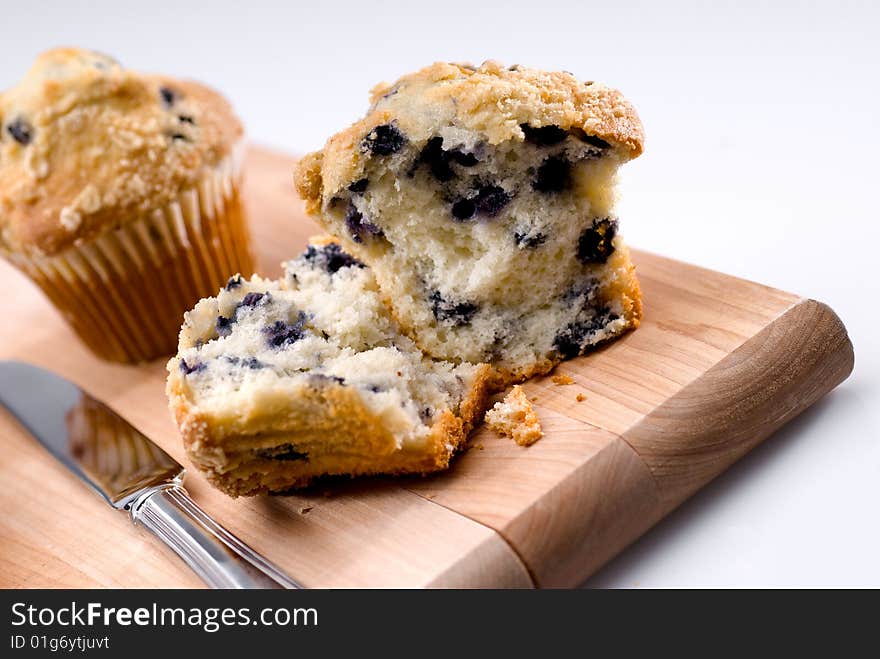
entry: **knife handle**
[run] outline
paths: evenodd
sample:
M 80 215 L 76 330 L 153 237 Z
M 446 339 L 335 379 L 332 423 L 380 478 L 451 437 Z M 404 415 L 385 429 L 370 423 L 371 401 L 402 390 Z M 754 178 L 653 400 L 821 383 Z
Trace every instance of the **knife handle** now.
M 264 589 L 301 588 L 279 569 L 217 523 L 191 499 L 183 487 L 175 484 L 158 487 L 147 491 L 132 502 L 130 509 L 131 519 L 149 530 L 185 561 L 190 568 L 211 587 L 234 589 Z

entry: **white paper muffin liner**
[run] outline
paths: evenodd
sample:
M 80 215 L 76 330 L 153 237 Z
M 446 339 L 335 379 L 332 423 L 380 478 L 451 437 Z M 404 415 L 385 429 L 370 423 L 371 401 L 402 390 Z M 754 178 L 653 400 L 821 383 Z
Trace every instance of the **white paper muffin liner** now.
M 181 194 L 175 202 L 80 245 L 75 245 L 55 256 L 41 257 L 18 253 L 6 255 L 8 259 L 39 285 L 81 338 L 95 354 L 109 361 L 140 362 L 175 353 L 183 313 L 203 297 L 214 295 L 230 276 L 239 273 L 246 276 L 252 275 L 254 264 L 240 190 L 243 143 L 235 148 L 231 155 L 197 185 Z

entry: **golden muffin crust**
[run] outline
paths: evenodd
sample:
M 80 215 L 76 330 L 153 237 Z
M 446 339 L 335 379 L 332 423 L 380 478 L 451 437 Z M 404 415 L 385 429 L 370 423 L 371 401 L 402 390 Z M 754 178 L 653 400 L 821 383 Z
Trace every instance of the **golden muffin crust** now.
M 566 130 L 578 130 L 609 143 L 619 154 L 620 160 L 629 160 L 642 154 L 644 139 L 642 124 L 635 110 L 620 92 L 596 82 L 583 82 L 566 72 L 549 72 L 517 66 L 506 68 L 496 61 L 488 61 L 477 67 L 439 62 L 401 78 L 393 84 L 381 83 L 370 92 L 372 105 L 366 117 L 329 139 L 322 151 L 309 154 L 300 161 L 295 176 L 296 187 L 311 213 L 320 212 L 322 197 L 325 202 L 336 192 L 359 178 L 369 154 L 362 154 L 358 146 L 371 129 L 393 121 L 412 141 L 423 141 L 444 125 L 453 125 L 480 133 L 493 145 L 512 139 L 521 141 L 526 138 L 520 125 L 557 126 Z
M 202 179 L 207 171 L 221 163 L 240 141 L 244 131 L 228 102 L 218 93 L 198 83 L 128 71 L 108 56 L 79 48 L 58 48 L 41 54 L 19 84 L 0 95 L 0 249 L 37 255 L 53 255 L 76 243 L 162 207 Z

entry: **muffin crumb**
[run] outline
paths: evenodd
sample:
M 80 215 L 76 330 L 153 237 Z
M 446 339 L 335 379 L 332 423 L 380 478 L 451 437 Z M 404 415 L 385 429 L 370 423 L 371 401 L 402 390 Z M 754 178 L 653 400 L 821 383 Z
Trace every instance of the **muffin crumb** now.
M 576 396 L 576 401 L 579 402 L 583 402 L 585 399 L 586 401 L 586 396 L 584 394 L 580 393 L 579 392 Z
M 560 386 L 575 384 L 575 380 L 570 376 L 566 374 L 556 374 L 558 375 L 553 375 L 551 379 L 555 385 Z
M 497 403 L 485 414 L 485 420 L 489 427 L 503 435 L 512 438 L 519 446 L 530 446 L 540 439 L 543 435 L 539 419 L 531 404 L 520 385 L 515 385 L 503 400 Z

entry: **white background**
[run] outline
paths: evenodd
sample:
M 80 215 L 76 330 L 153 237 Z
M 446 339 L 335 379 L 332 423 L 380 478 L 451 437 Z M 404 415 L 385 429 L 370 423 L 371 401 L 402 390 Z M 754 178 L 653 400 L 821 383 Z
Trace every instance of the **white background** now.
M 848 381 L 683 506 L 587 583 L 594 586 L 880 586 L 880 355 L 878 351 L 878 164 L 880 116 L 880 2 L 673 3 L 445 0 L 429 2 L 331 1 L 302 3 L 226 2 L 28 2 L 1 0 L 0 89 L 14 84 L 38 52 L 53 45 L 79 45 L 105 51 L 133 68 L 202 79 L 231 97 L 255 141 L 297 152 L 320 147 L 327 136 L 355 120 L 366 108 L 369 87 L 436 60 L 480 62 L 487 58 L 570 72 L 619 87 L 638 108 L 649 136 L 645 155 L 625 168 L 620 216 L 630 244 L 829 302 L 847 325 L 856 350 L 856 369 Z

